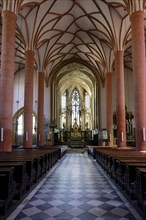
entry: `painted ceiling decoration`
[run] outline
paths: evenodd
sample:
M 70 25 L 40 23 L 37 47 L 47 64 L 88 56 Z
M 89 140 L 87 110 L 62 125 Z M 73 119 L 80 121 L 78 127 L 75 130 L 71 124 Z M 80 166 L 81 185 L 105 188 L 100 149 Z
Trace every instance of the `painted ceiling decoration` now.
M 144 11 L 146 4 L 146 0 L 12 0 L 0 0 L 0 11 L 2 14 L 2 10 L 10 10 L 17 14 L 16 37 L 15 72 L 25 67 L 25 50 L 34 50 L 35 54 L 35 65 L 39 72 L 44 72 L 46 81 L 49 81 L 57 67 L 61 66 L 65 63 L 75 61 L 82 63 L 92 68 L 101 82 L 104 82 L 105 78 L 106 72 L 113 72 L 114 52 L 118 50 L 125 50 L 124 57 L 125 67 L 132 70 L 131 36 L 130 19 L 130 14 L 135 11 L 139 10 Z

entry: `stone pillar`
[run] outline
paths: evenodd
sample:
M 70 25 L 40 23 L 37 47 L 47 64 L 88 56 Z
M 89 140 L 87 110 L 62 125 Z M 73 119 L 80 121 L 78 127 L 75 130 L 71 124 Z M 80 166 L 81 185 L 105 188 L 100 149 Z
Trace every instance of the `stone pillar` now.
M 13 112 L 13 97 L 14 77 L 14 65 L 15 45 L 15 32 L 16 20 L 16 16 L 13 12 L 9 11 L 3 11 L 2 14 L 2 21 L 3 19 L 2 28 L 2 37 L 1 58 L 1 72 L 0 89 L 1 93 L 0 104 L 0 124 L 1 132 L 0 151 L 12 151 L 12 132 Z
M 37 125 L 37 145 L 40 146 L 44 145 L 44 73 L 39 72 L 38 89 L 38 110 Z
M 31 50 L 26 50 L 25 53 L 25 89 L 24 106 L 24 135 L 23 144 L 24 148 L 32 148 L 32 123 L 33 105 L 33 83 L 34 65 L 34 52 Z
M 106 118 L 107 128 L 109 136 L 108 138 L 109 140 L 109 144 L 107 145 L 112 146 L 113 146 L 113 117 L 112 102 L 112 73 L 108 72 L 107 74 L 106 72 Z
M 126 130 L 125 113 L 125 98 L 124 81 L 124 68 L 123 55 L 123 51 L 116 51 L 115 54 L 115 65 L 116 83 L 116 105 L 117 123 L 117 147 L 126 147 Z
M 145 109 L 146 103 L 146 84 L 145 63 L 145 44 L 144 23 L 144 12 L 142 11 L 137 11 L 132 14 L 130 18 L 131 20 L 132 41 L 132 46 L 133 66 L 133 74 L 134 94 L 134 98 L 135 122 L 135 126 L 136 146 L 137 150 L 146 150 L 146 137 L 145 139 L 146 133 L 145 134 L 146 126 L 146 107 Z

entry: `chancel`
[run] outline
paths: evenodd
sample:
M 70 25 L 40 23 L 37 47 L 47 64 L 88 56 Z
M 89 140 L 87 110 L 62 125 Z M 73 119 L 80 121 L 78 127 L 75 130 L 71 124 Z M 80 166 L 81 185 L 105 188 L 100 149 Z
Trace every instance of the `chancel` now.
M 17 0 L 0 0 L 0 220 L 39 220 L 55 220 L 59 219 L 66 220 L 141 220 L 146 219 L 146 107 L 146 54 L 145 50 L 146 20 L 146 0 Z

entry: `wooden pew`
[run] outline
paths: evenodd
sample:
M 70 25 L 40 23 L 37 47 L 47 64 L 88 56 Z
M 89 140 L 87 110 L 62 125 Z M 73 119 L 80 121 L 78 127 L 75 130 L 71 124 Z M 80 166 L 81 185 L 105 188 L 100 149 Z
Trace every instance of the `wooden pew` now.
M 24 195 L 26 191 L 30 190 L 33 185 L 37 183 L 39 179 L 43 177 L 46 172 L 57 162 L 60 157 L 60 149 L 56 148 L 46 149 L 21 149 L 17 148 L 19 149 L 13 149 L 13 151 L 11 152 L 0 152 L 0 170 L 8 170 L 12 172 L 12 175 L 2 174 L 0 173 L 1 174 L 0 181 L 0 186 L 3 185 L 3 190 L 0 191 L 1 192 L 0 197 L 0 215 L 5 215 L 13 204 L 14 199 L 16 205 L 16 199 L 20 201 L 23 195 Z M 10 186 L 5 184 L 5 183 L 13 174 L 13 181 L 10 181 L 14 183 L 15 183 L 15 187 L 13 187 L 14 193 L 10 193 L 10 197 L 6 198 L 7 192 L 10 192 L 11 187 L 12 183 Z M 3 191 L 6 190 L 5 197 L 3 195 Z
M 143 213 L 146 218 L 146 168 L 138 168 L 140 167 L 136 168 L 136 174 L 135 189 L 135 193 L 137 201 L 137 202 Z
M 146 159 L 144 163 L 143 161 L 131 162 L 125 163 L 124 168 L 125 166 L 125 172 L 123 176 L 123 183 L 124 187 L 126 190 L 131 199 L 135 199 L 135 195 L 134 184 L 136 180 L 136 169 L 139 168 L 146 168 Z
M 16 184 L 13 177 L 14 168 L 12 167 L 0 167 L 0 214 L 1 216 L 6 214 L 11 205 L 12 205 L 13 199 L 16 193 Z
M 31 157 L 21 156 L 17 155 L 10 152 L 6 153 L 8 152 L 4 153 L 2 151 L 0 159 L 1 163 L 2 162 L 6 161 L 10 163 L 13 162 L 26 162 L 26 167 L 27 179 L 27 183 L 26 188 L 28 191 L 35 182 L 36 182 L 36 177 L 35 179 L 36 174 L 35 167 L 34 162 L 35 164 L 35 160 L 34 158 L 30 156 Z
M 135 150 L 136 149 L 132 149 L 126 148 L 128 149 L 123 148 L 125 149 L 96 149 L 97 151 L 97 161 L 110 176 L 115 179 L 116 178 L 115 173 L 117 166 L 117 161 L 119 158 L 122 159 L 127 158 L 131 159 L 135 157 L 138 158 L 144 158 L 144 154 Z
M 99 163 L 104 169 L 115 181 L 117 183 L 123 188 L 121 189 L 125 189 L 127 193 L 130 197 L 130 199 L 136 199 L 139 206 L 140 206 L 143 213 L 146 218 L 146 158 L 144 153 L 136 150 L 134 149 L 129 150 L 124 148 L 125 149 L 96 149 L 96 159 Z
M 14 199 L 18 200 L 25 194 L 26 190 L 27 182 L 26 165 L 26 163 L 24 162 L 18 162 L 20 161 L 12 162 L 5 162 L 7 161 L 1 162 L 0 160 L 0 168 L 5 167 L 14 167 L 14 171 L 13 176 L 16 183 L 16 193 L 14 197 Z
M 45 154 L 42 153 L 36 149 L 26 148 L 28 149 L 24 148 L 22 149 L 17 149 L 13 150 L 13 154 L 14 153 L 18 156 L 26 157 L 28 158 L 32 158 L 34 160 L 33 165 L 34 163 L 35 176 L 34 180 L 33 180 L 35 184 L 46 172 L 45 166 Z
M 101 148 L 96 148 L 96 160 L 103 168 L 104 169 L 109 173 L 110 173 L 110 170 L 113 158 L 120 156 L 118 155 L 122 156 L 120 155 L 126 156 L 126 154 L 130 152 L 131 153 L 136 152 L 135 148 L 105 148 L 107 149 Z
M 16 153 L 20 155 L 24 154 L 27 155 L 28 153 L 34 157 L 35 157 L 39 158 L 40 162 L 41 176 L 41 177 L 56 163 L 60 158 L 60 152 L 61 148 L 57 148 L 51 147 L 53 148 L 41 147 L 37 148 L 32 148 L 31 150 L 31 148 L 15 150 Z
M 112 161 L 109 169 L 109 173 L 112 178 L 117 182 L 121 182 L 122 178 L 121 180 L 121 168 L 119 162 L 119 161 L 126 160 L 130 162 L 134 161 L 132 160 L 136 161 L 140 161 L 145 162 L 145 158 L 144 155 L 130 155 L 132 156 L 128 155 L 129 156 L 125 155 L 120 155 L 122 156 L 118 155 L 120 156 L 112 157 Z
M 124 189 L 127 187 L 125 186 L 127 179 L 126 181 L 127 175 L 129 179 L 129 183 L 132 183 L 133 178 L 131 178 L 131 171 L 130 173 L 130 177 L 129 174 L 129 168 L 126 166 L 130 165 L 128 166 L 132 165 L 132 167 L 135 163 L 135 165 L 142 164 L 146 162 L 145 158 L 139 158 L 141 159 L 133 157 L 131 159 L 131 157 L 129 158 L 125 157 L 124 159 L 122 158 L 117 159 L 116 162 L 117 166 L 116 164 L 115 174 L 116 178 L 116 182 L 120 185 L 122 189 Z

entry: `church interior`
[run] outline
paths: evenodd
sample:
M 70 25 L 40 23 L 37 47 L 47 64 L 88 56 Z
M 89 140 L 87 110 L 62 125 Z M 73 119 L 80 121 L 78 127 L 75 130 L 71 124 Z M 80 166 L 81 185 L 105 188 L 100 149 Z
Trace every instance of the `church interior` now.
M 146 54 L 145 50 L 146 22 L 146 0 L 0 0 L 0 220 L 114 220 L 146 220 Z

